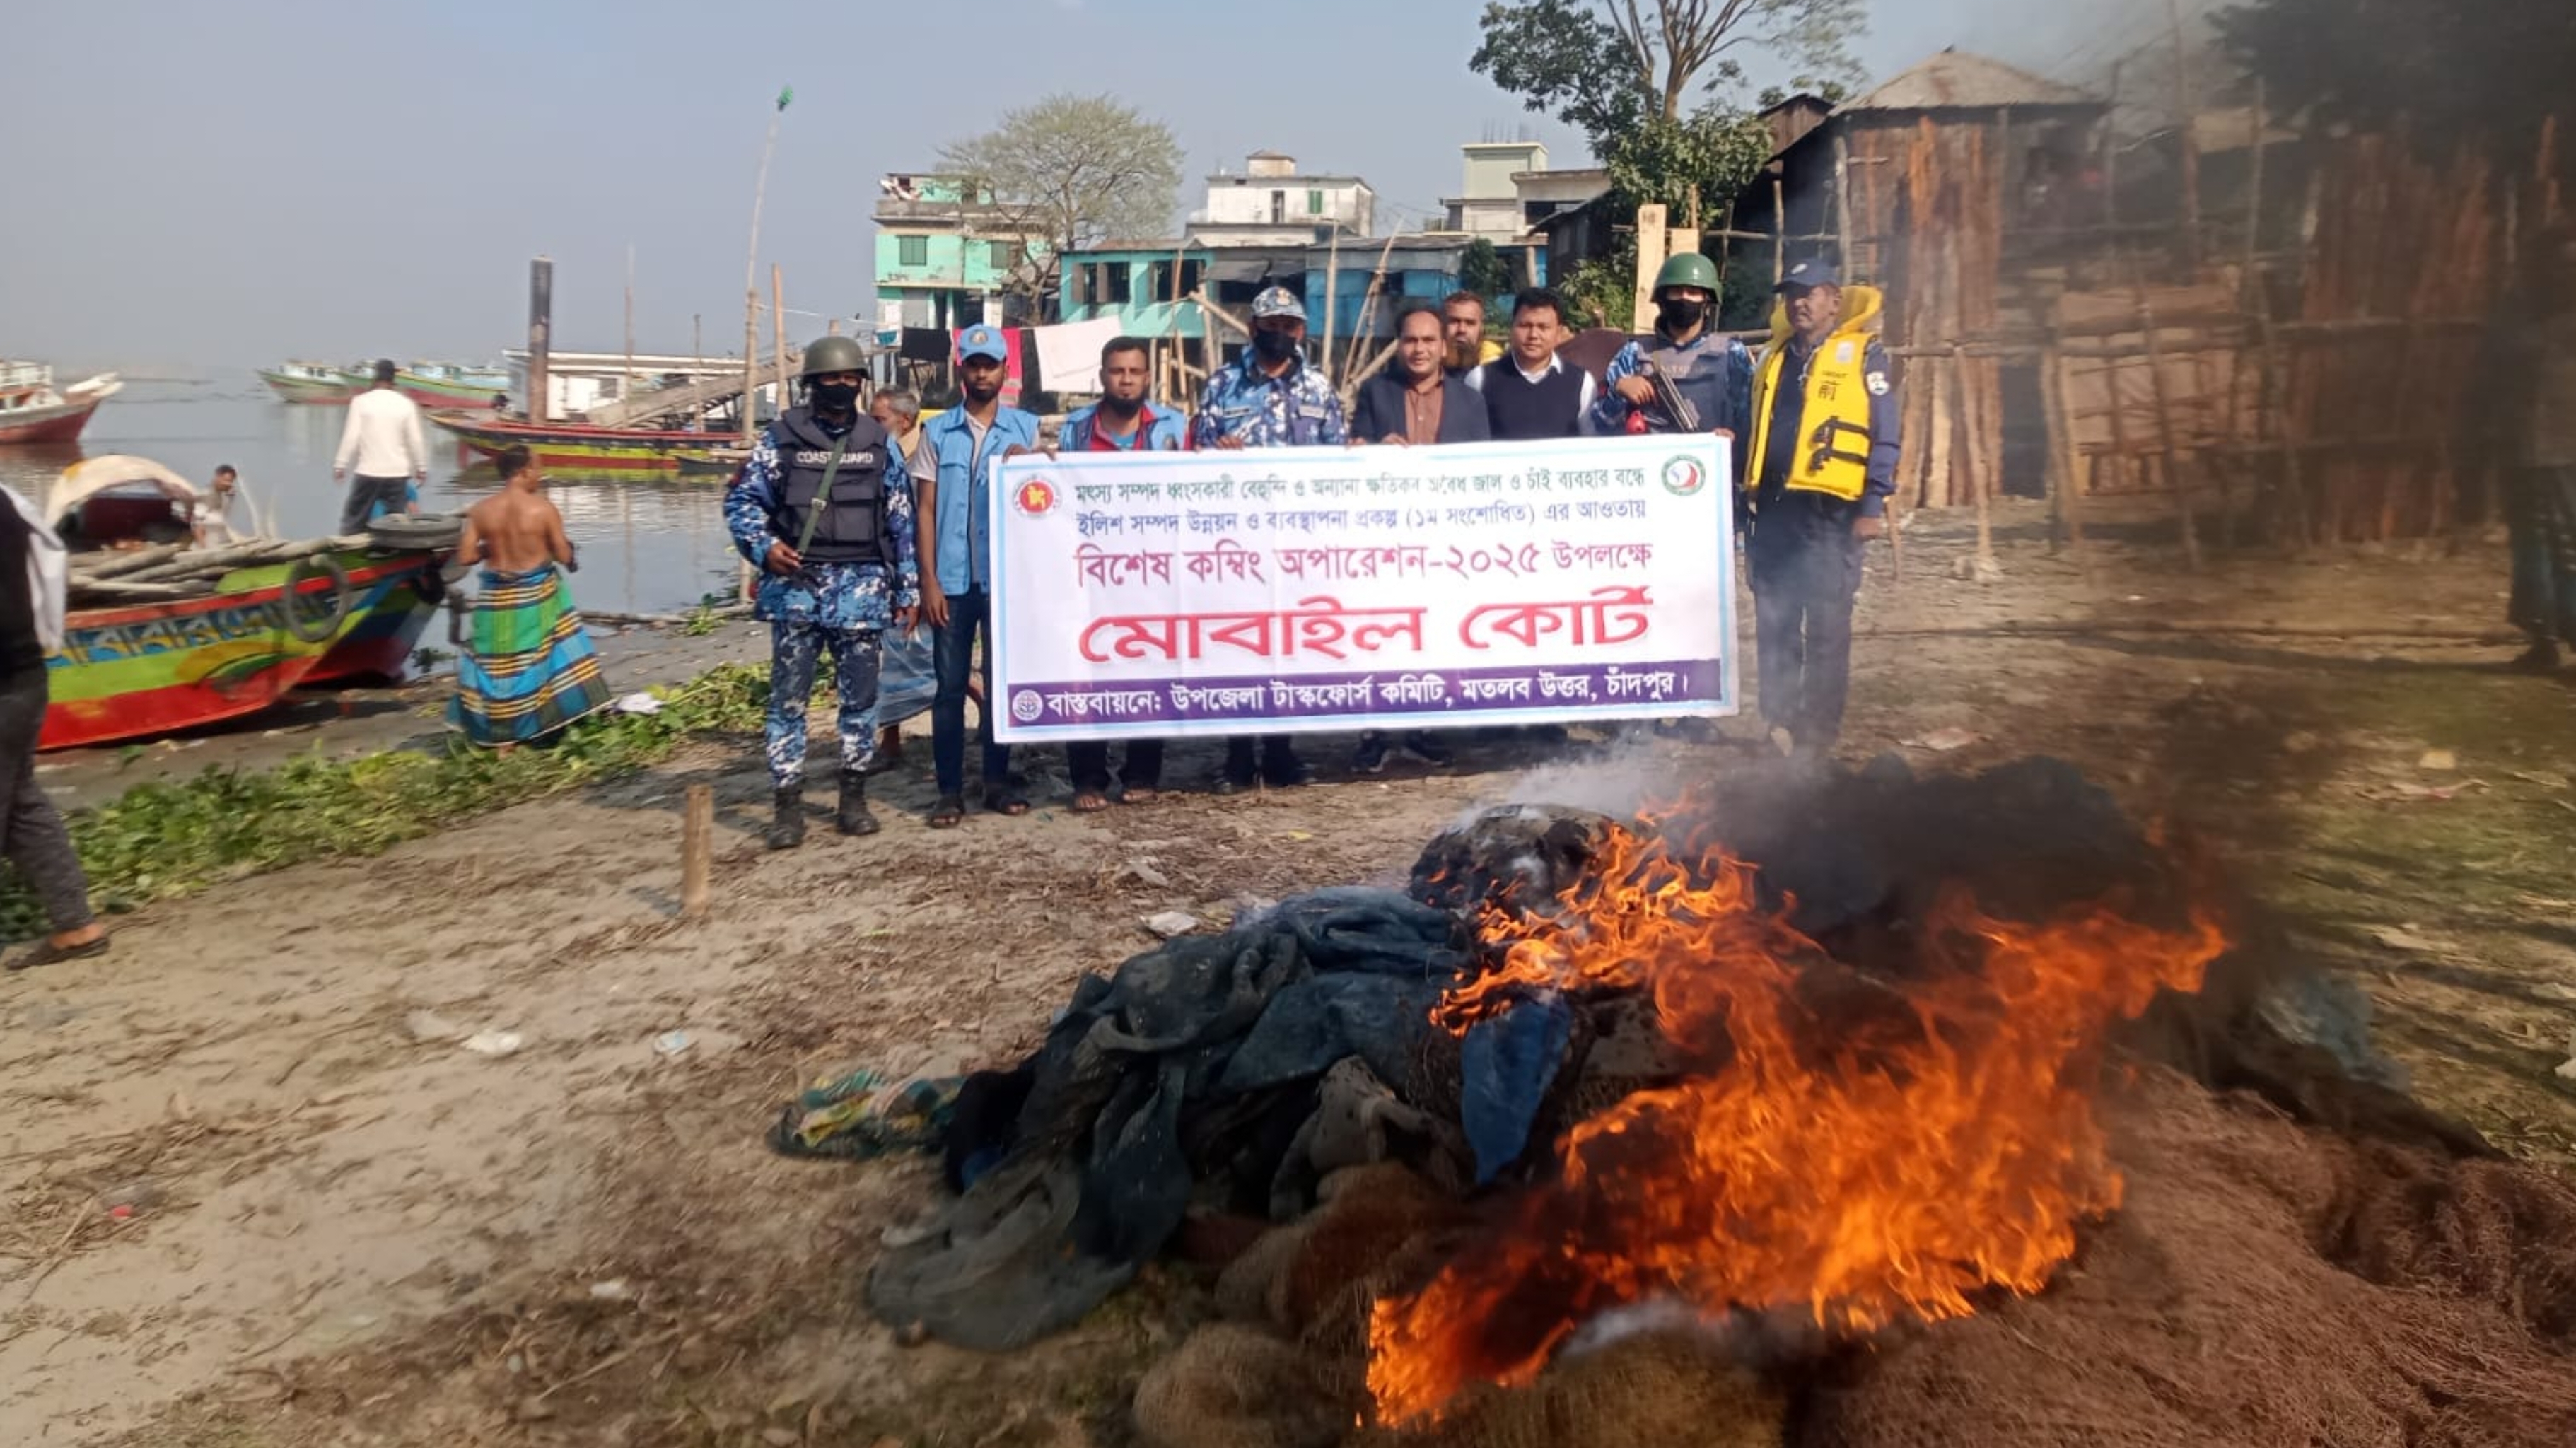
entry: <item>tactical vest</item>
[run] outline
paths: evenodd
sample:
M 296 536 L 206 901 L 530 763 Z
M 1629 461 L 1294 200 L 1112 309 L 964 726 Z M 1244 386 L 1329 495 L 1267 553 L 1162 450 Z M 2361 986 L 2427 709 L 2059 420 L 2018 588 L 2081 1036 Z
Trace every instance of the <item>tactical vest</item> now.
M 1818 492 L 1846 501 L 1859 500 L 1866 488 L 1869 459 L 1874 440 L 1870 427 L 1872 398 L 1866 382 L 1870 338 L 1853 328 L 1835 333 L 1813 350 L 1805 379 L 1804 404 L 1784 486 L 1787 490 Z M 1791 347 L 1786 341 L 1774 345 L 1758 366 L 1753 397 L 1753 436 L 1745 485 L 1757 488 L 1763 484 L 1775 407 Z
M 849 430 L 831 490 L 802 555 L 809 562 L 892 564 L 894 554 L 885 515 L 889 445 L 885 433 L 870 417 L 860 413 Z M 832 455 L 835 441 L 804 406 L 783 413 L 772 425 L 771 439 L 778 452 L 780 475 L 780 535 L 791 544 L 804 535 Z
M 1668 379 L 1696 413 L 1698 433 L 1722 428 L 1741 433 L 1740 422 L 1730 416 L 1726 382 L 1730 349 L 1721 341 L 1710 339 L 1691 347 L 1667 346 L 1645 351 L 1643 357 Z M 1676 432 L 1682 430 L 1661 406 L 1647 408 L 1649 430 L 1656 432 Z

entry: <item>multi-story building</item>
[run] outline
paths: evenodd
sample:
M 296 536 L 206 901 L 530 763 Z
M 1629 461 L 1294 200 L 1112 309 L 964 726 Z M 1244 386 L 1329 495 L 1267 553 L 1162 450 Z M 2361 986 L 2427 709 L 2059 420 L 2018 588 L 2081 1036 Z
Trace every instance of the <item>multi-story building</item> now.
M 1211 234 L 1210 229 L 1296 228 L 1304 234 L 1319 226 L 1335 227 L 1363 237 L 1374 232 L 1375 192 L 1357 175 L 1302 174 L 1294 157 L 1265 149 L 1249 155 L 1243 175 L 1222 171 L 1207 178 L 1206 203 L 1189 217 L 1194 234 Z
M 1019 225 L 984 192 L 973 193 L 956 178 L 924 173 L 898 173 L 882 177 L 876 212 L 875 278 L 879 332 L 907 326 L 952 329 L 979 322 L 1014 323 L 1031 320 L 1033 287 L 1048 243 Z
M 1538 228 L 1551 217 L 1589 203 L 1609 189 L 1606 169 L 1550 169 L 1546 147 L 1535 140 L 1463 144 L 1464 180 L 1461 196 L 1445 198 L 1446 230 L 1491 242 L 1517 284 L 1545 284 L 1549 276 L 1546 236 Z

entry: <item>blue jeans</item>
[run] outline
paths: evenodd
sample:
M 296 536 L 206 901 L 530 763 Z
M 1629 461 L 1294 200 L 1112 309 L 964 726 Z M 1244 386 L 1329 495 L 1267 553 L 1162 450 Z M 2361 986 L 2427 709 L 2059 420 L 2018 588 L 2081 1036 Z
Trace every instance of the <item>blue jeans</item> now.
M 985 699 L 978 730 L 984 783 L 988 792 L 1006 787 L 1010 756 L 1009 747 L 992 742 L 992 714 L 1001 705 L 993 689 L 990 593 L 980 587 L 947 596 L 949 623 L 935 631 L 933 641 L 935 688 L 932 706 L 934 771 L 938 796 L 962 798 L 965 745 L 965 704 L 970 670 L 975 667 L 974 650 L 979 634 L 985 647 L 981 670 Z

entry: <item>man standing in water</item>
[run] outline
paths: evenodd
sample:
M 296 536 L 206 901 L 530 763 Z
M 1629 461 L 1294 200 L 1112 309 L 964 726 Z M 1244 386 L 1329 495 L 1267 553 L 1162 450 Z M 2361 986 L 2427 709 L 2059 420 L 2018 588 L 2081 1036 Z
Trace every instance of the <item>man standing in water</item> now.
M 774 785 L 774 819 L 766 838 L 770 849 L 792 849 L 803 842 L 807 712 L 821 653 L 834 657 L 841 753 L 837 826 L 845 835 L 873 835 L 880 827 L 865 799 L 865 776 L 874 758 L 880 639 L 889 628 L 912 628 L 921 594 L 915 555 L 913 482 L 881 426 L 857 408 L 866 355 L 853 339 L 832 335 L 814 342 L 802 356 L 806 404 L 788 409 L 769 425 L 724 498 L 725 519 L 739 552 L 762 570 L 753 612 L 772 626 L 772 664 L 765 753 Z
M 449 719 L 475 744 L 504 750 L 541 739 L 610 704 L 610 693 L 594 650 L 559 572 L 578 566 L 559 511 L 544 494 L 544 479 L 525 446 L 512 446 L 497 459 L 505 480 L 503 490 L 476 503 L 468 513 L 454 561 L 482 565 L 472 615 L 471 648 L 458 664 L 458 690 Z
M 345 536 L 362 532 L 374 512 L 403 513 L 411 511 L 410 491 L 413 480 L 426 481 L 428 456 L 419 407 L 394 388 L 397 369 L 391 359 L 376 362 L 371 387 L 350 400 L 335 461 L 334 478 L 349 483 L 340 518 L 340 532 Z

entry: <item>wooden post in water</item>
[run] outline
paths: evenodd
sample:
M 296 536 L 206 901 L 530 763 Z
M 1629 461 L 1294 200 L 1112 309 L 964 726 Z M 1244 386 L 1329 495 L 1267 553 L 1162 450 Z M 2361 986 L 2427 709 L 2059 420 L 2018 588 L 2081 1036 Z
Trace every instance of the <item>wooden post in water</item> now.
M 682 847 L 681 913 L 684 919 L 697 920 L 704 918 L 711 903 L 710 881 L 713 820 L 713 797 L 711 785 L 701 783 L 687 786 Z
M 784 412 L 790 395 L 786 379 L 786 344 L 784 336 L 784 317 L 781 267 L 774 263 L 771 269 L 772 296 L 771 307 L 773 320 L 772 329 L 774 383 L 779 393 L 775 412 Z
M 530 276 L 527 373 L 529 394 L 525 411 L 529 422 L 541 425 L 548 420 L 550 400 L 550 332 L 552 265 L 550 258 L 541 256 L 532 259 Z

